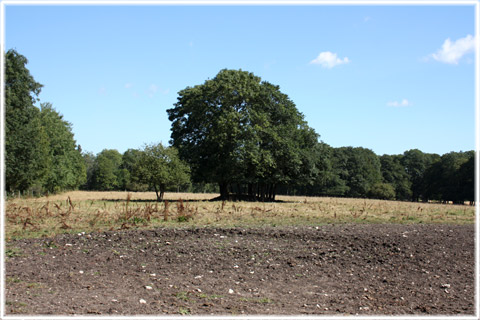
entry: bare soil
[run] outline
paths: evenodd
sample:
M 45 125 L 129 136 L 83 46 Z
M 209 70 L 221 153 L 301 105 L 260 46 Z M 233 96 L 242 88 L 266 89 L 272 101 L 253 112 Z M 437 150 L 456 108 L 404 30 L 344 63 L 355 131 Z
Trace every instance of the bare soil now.
M 111 231 L 102 233 L 60 235 L 54 238 L 19 240 L 6 243 L 6 310 L 8 314 L 73 314 L 126 315 L 205 314 L 223 315 L 242 314 L 272 314 L 295 315 L 299 314 L 334 315 L 350 314 L 373 315 L 403 315 L 407 314 L 434 315 L 475 315 L 474 240 L 474 225 L 374 225 L 348 224 L 311 227 L 297 227 L 234 229 L 201 228 Z

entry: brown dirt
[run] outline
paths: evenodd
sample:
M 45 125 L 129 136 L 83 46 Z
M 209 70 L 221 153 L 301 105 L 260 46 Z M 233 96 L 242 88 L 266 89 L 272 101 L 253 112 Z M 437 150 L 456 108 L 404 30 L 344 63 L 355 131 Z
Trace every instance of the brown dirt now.
M 166 314 L 358 314 L 366 315 L 449 314 L 474 315 L 474 226 L 432 225 L 326 225 L 317 227 L 292 227 L 252 229 L 217 229 L 213 228 L 183 229 L 132 230 L 89 234 L 60 235 L 52 239 L 34 239 L 6 242 L 7 255 L 6 268 L 6 314 L 99 314 L 103 315 Z

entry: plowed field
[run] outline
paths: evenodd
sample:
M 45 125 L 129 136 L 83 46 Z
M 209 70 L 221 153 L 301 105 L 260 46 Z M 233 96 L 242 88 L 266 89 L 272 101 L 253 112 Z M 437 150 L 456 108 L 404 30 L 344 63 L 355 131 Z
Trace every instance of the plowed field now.
M 422 315 L 473 315 L 475 299 L 474 254 L 474 225 L 330 224 L 316 227 L 205 228 L 129 230 L 59 235 L 53 238 L 15 240 L 6 243 L 6 309 L 8 314 L 64 314 L 135 315 L 194 314 L 234 315 L 243 314 L 390 315 L 418 314 Z

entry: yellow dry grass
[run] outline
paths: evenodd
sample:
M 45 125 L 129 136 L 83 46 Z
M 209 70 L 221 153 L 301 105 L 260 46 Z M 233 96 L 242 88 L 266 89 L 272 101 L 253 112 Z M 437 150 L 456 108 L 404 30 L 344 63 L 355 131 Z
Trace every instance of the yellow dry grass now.
M 86 232 L 136 228 L 175 227 L 198 227 L 205 226 L 228 227 L 240 226 L 245 227 L 315 225 L 334 223 L 431 223 L 470 224 L 475 222 L 475 208 L 470 206 L 359 199 L 319 197 L 277 196 L 282 202 L 269 203 L 253 202 L 208 202 L 219 194 L 165 193 L 165 202 L 155 203 L 155 192 L 132 193 L 124 192 L 96 192 L 74 191 L 47 197 L 28 199 L 11 199 L 6 202 L 6 239 L 49 236 L 69 232 Z

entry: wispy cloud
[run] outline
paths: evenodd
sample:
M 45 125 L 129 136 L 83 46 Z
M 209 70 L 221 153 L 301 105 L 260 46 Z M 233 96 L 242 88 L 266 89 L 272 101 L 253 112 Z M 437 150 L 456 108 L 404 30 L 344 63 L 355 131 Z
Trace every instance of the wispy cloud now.
M 317 57 L 317 58 L 311 61 L 310 64 L 316 64 L 320 65 L 325 68 L 332 68 L 338 65 L 345 64 L 349 63 L 351 61 L 347 58 L 349 57 L 339 58 L 336 53 L 328 52 L 330 51 L 324 51 L 326 52 L 321 52 Z
M 453 42 L 448 37 L 444 42 L 441 49 L 440 49 L 435 53 L 431 54 L 432 58 L 440 62 L 457 65 L 462 57 L 469 53 L 474 52 L 475 48 L 475 39 L 472 35 L 468 35 L 465 37 L 457 40 Z
M 406 99 L 404 99 L 400 101 L 391 101 L 387 102 L 387 106 L 392 107 L 406 107 L 414 105 L 409 101 Z
M 126 83 L 124 86 L 125 89 L 129 89 L 133 87 L 133 83 Z
M 364 17 L 364 21 L 363 19 L 364 23 L 365 23 L 371 20 L 371 17 L 369 16 Z
M 148 87 L 147 92 L 147 94 L 151 99 L 159 89 L 157 85 L 153 84 L 152 84 Z
M 170 88 L 164 89 L 160 87 L 155 84 L 152 84 L 147 88 L 146 93 L 149 98 L 153 98 L 154 95 L 158 93 L 165 95 L 169 93 L 170 92 Z
M 107 95 L 107 90 L 105 86 L 103 86 L 98 89 L 98 94 L 103 95 Z

